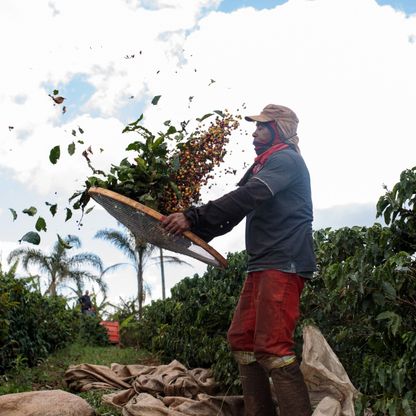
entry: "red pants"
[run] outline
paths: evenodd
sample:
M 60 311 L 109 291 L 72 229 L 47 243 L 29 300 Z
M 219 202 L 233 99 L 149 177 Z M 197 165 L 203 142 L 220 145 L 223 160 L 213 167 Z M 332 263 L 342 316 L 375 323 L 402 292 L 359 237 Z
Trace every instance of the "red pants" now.
M 294 343 L 293 334 L 299 315 L 299 308 L 300 296 L 304 286 L 304 279 L 298 275 L 274 270 L 264 270 L 256 272 L 250 272 L 247 277 L 228 333 L 228 340 L 232 351 L 250 351 L 256 353 L 263 353 L 280 356 L 294 355 L 293 349 Z

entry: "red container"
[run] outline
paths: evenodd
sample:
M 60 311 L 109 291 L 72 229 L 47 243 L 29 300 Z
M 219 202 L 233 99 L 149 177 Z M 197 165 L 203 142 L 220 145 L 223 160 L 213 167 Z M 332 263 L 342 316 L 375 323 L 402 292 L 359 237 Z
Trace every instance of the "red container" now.
M 113 321 L 101 321 L 100 324 L 106 328 L 108 336 L 109 342 L 115 344 L 119 344 L 120 340 L 119 327 L 119 322 L 117 321 L 111 322 Z

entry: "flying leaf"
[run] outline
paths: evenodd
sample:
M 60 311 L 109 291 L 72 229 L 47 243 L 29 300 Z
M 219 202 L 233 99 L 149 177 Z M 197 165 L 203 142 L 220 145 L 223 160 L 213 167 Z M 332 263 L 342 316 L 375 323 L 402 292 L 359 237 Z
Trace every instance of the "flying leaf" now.
M 67 249 L 71 249 L 72 247 L 71 245 L 66 242 L 66 241 L 61 238 L 59 234 L 57 234 L 59 244 L 64 248 Z
M 75 150 L 75 144 L 73 141 L 72 143 L 68 145 L 68 151 L 69 155 L 73 156 L 72 155 L 74 154 Z
M 17 218 L 17 213 L 14 209 L 10 208 L 9 209 L 11 212 L 13 216 L 13 220 L 14 222 Z
M 41 240 L 40 235 L 36 232 L 31 231 L 31 232 L 26 233 L 19 241 L 20 244 L 23 241 L 25 241 L 38 246 Z
M 89 158 L 87 150 L 84 150 L 82 153 L 82 155 L 87 161 L 89 163 L 91 162 L 90 158 Z
M 57 211 L 57 204 L 52 204 L 48 202 L 45 202 L 46 205 L 50 207 L 49 209 L 53 217 L 54 215 L 55 217 L 55 215 Z
M 82 194 L 82 192 L 80 191 L 75 192 L 69 199 L 68 202 L 70 202 L 74 199 Z
M 168 135 L 172 134 L 177 132 L 176 128 L 174 126 L 170 126 L 166 133 Z
M 23 210 L 22 212 L 30 216 L 33 216 L 37 213 L 37 209 L 35 207 L 31 206 L 32 207 Z
M 216 110 L 213 112 L 221 116 L 222 117 L 224 117 L 224 113 L 223 112 L 219 110 Z
M 84 130 L 80 127 L 78 127 L 79 132 L 82 134 L 84 133 Z
M 35 227 L 37 231 L 42 231 L 42 230 L 46 232 L 47 230 L 46 226 L 46 222 L 43 217 L 39 217 L 36 222 Z
M 65 222 L 69 220 L 72 216 L 72 210 L 68 208 L 66 208 L 66 215 Z
M 52 164 L 56 164 L 58 160 L 60 157 L 60 146 L 58 145 L 54 147 L 53 147 L 50 152 L 49 159 Z
M 76 131 L 73 129 L 71 133 L 73 136 L 76 136 Z
M 200 118 L 196 118 L 197 121 L 200 122 L 201 122 L 214 114 L 211 113 L 208 113 L 206 114 Z
M 94 208 L 96 206 L 93 206 L 89 208 L 85 211 L 85 215 L 89 214 Z
M 55 89 L 54 91 L 53 89 L 53 95 L 58 95 L 59 94 L 59 90 Z
M 157 105 L 161 97 L 161 95 L 160 95 L 153 97 L 153 98 L 151 102 L 153 105 Z
M 61 96 L 53 96 L 49 94 L 49 95 L 53 101 L 57 104 L 62 104 L 64 102 L 65 98 Z
M 80 144 L 84 144 L 84 142 L 85 141 L 81 140 L 76 141 Z

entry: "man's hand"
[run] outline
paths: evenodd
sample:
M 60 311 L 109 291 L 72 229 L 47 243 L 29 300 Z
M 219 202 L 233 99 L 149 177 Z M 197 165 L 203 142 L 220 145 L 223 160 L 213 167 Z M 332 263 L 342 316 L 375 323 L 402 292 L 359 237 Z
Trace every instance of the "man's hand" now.
M 170 233 L 175 235 L 179 235 L 186 231 L 190 229 L 190 225 L 191 225 L 189 221 L 183 213 L 173 213 L 166 217 L 162 222 L 162 226 Z

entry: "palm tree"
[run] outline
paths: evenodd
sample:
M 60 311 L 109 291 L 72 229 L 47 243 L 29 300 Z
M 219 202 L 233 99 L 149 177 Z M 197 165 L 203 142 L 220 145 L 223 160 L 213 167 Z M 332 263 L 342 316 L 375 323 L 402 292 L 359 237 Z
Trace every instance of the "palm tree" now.
M 137 284 L 137 292 L 138 308 L 139 318 L 142 314 L 142 308 L 145 298 L 143 272 L 146 262 L 150 259 L 155 259 L 150 257 L 156 247 L 150 244 L 144 242 L 134 235 L 128 230 L 125 232 L 113 229 L 104 229 L 98 231 L 94 237 L 108 241 L 122 252 L 130 261 L 129 263 L 118 263 L 108 267 L 103 272 L 103 274 L 112 271 L 114 271 L 121 267 L 131 266 L 136 270 Z M 159 261 L 163 261 L 168 263 L 189 264 L 173 256 L 162 256 Z M 162 286 L 164 292 L 164 272 L 162 275 Z
M 58 235 L 58 240 L 54 245 L 51 253 L 49 254 L 40 250 L 26 247 L 13 250 L 8 257 L 8 263 L 17 260 L 21 260 L 23 268 L 28 272 L 29 266 L 33 265 L 38 267 L 40 271 L 46 273 L 48 280 L 48 287 L 44 293 L 56 297 L 58 287 L 71 281 L 75 283 L 78 288 L 82 288 L 84 280 L 88 280 L 97 283 L 105 293 L 105 285 L 101 278 L 103 267 L 100 257 L 92 253 L 86 252 L 68 256 L 68 250 L 72 248 L 81 248 L 81 242 L 79 238 L 73 235 L 68 235 L 65 239 L 61 239 Z M 82 268 L 85 266 L 90 266 L 100 272 L 98 276 Z

